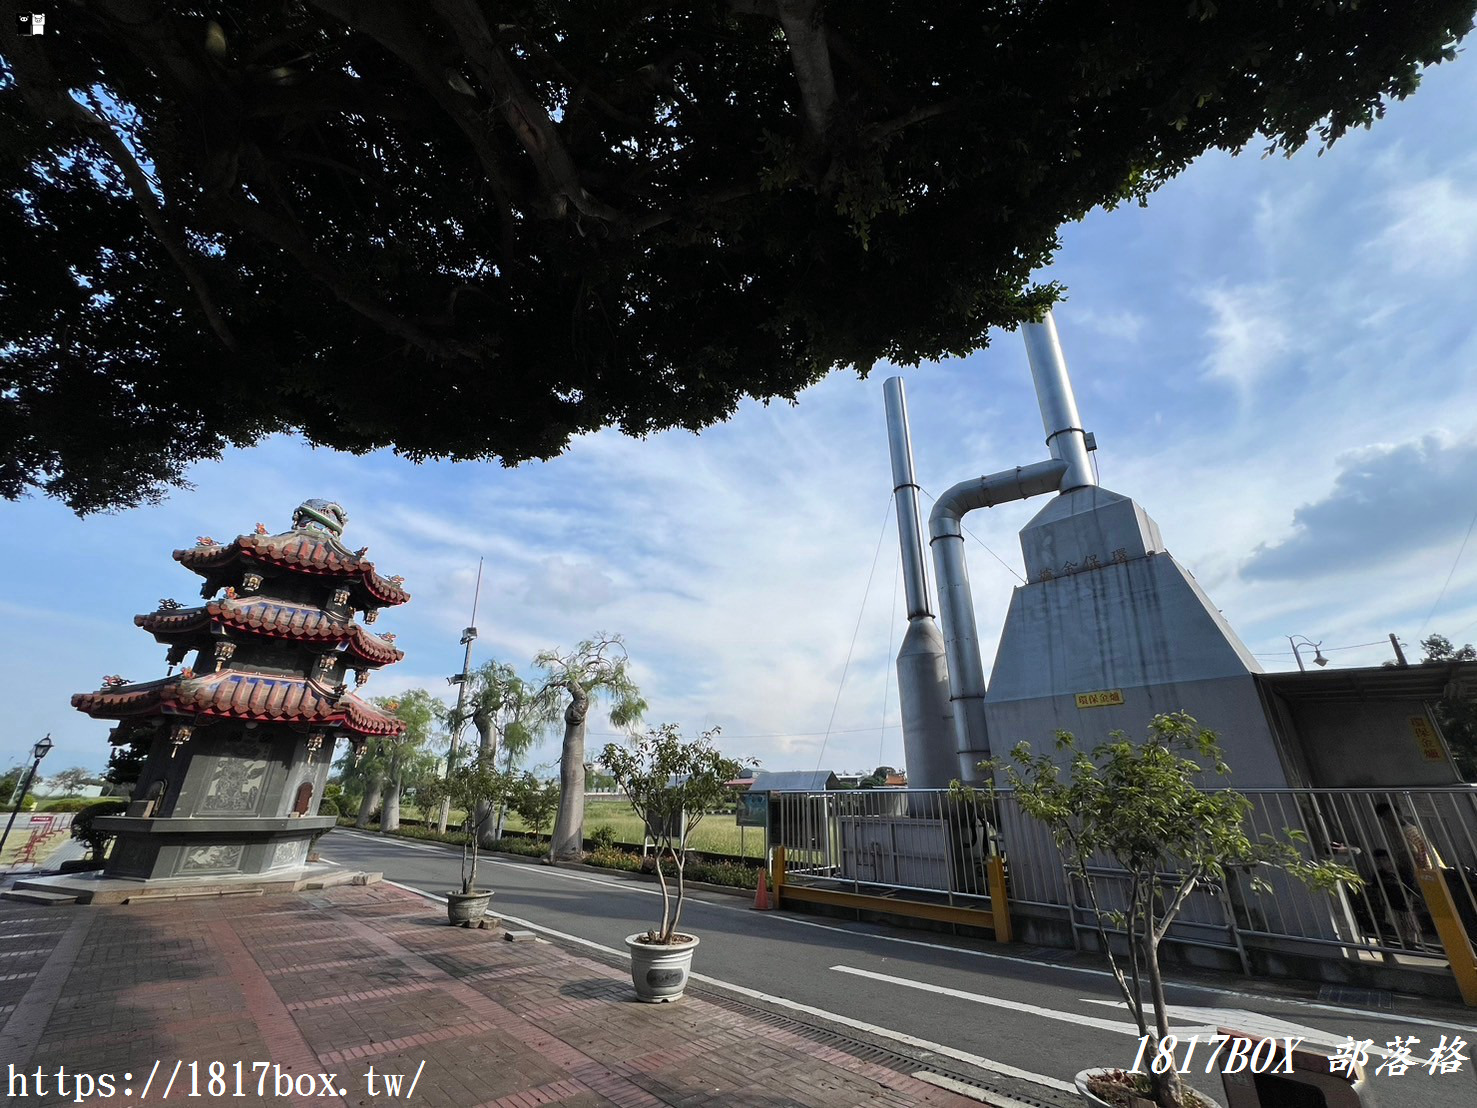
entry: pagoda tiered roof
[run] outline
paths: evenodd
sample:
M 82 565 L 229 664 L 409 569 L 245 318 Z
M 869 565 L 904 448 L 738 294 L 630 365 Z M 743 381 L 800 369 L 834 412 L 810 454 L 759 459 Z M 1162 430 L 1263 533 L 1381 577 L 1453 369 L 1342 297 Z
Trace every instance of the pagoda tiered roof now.
M 163 608 L 155 612 L 134 616 L 134 624 L 151 632 L 159 642 L 169 642 L 207 632 L 215 625 L 238 632 L 285 640 L 313 643 L 346 644 L 347 650 L 368 664 L 387 665 L 400 661 L 405 655 L 385 639 L 370 632 L 351 618 L 310 606 L 294 604 L 265 597 L 227 596 L 193 608 Z
M 197 677 L 188 671 L 154 681 L 124 685 L 73 695 L 71 705 L 95 718 L 124 719 L 155 714 L 339 727 L 367 736 L 395 736 L 404 732 L 406 724 L 350 694 L 342 694 L 306 678 L 226 670 Z
M 194 548 L 174 551 L 173 558 L 206 579 L 201 595 L 210 596 L 237 567 L 245 563 L 313 575 L 342 578 L 360 586 L 367 595 L 365 606 L 392 606 L 407 602 L 410 598 L 398 578 L 384 578 L 361 552 L 351 551 L 329 532 L 313 528 L 297 528 L 277 535 L 255 534 L 241 535 L 229 543 L 222 544 L 204 540 Z

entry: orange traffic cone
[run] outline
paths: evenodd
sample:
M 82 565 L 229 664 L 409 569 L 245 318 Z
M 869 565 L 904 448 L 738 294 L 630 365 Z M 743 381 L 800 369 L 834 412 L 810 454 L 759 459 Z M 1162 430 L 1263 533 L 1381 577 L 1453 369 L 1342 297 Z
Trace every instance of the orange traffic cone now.
M 771 910 L 771 905 L 767 885 L 767 870 L 760 867 L 755 901 L 753 906 L 753 910 Z

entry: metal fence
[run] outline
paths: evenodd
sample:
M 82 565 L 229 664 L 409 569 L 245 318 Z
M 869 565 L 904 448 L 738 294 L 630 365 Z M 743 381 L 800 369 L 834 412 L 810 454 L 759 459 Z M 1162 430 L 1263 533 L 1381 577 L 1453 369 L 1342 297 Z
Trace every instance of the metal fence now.
M 1312 889 L 1277 869 L 1232 870 L 1223 883 L 1205 885 L 1189 897 L 1169 939 L 1237 952 L 1245 966 L 1249 946 L 1293 944 L 1332 958 L 1409 956 L 1415 965 L 1428 956 L 1438 966 L 1443 952 L 1417 877 L 1422 870 L 1439 872 L 1469 935 L 1477 939 L 1477 786 L 1426 789 L 1240 789 L 1253 804 L 1245 828 L 1253 841 L 1265 834 L 1286 840 L 1288 831 L 1302 832 L 1296 847 L 1306 860 L 1339 860 L 1364 878 L 1361 886 L 1343 885 L 1332 894 Z M 1047 828 L 1024 813 L 1009 789 L 998 792 L 993 800 L 961 798 L 944 790 L 881 790 L 775 793 L 769 841 L 785 845 L 785 882 L 860 892 L 892 889 L 914 898 L 964 902 L 989 896 L 985 862 L 993 852 L 1005 855 L 1011 905 L 1065 911 L 1077 936 L 1097 927 L 1081 881 L 1071 877 Z M 1126 891 L 1125 873 L 1104 857 L 1089 865 L 1101 906 L 1116 907 Z

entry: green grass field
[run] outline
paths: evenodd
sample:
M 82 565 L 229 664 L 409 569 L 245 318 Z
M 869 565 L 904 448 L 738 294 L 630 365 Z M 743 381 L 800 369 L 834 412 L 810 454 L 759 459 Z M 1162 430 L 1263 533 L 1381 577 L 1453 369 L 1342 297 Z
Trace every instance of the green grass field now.
M 733 855 L 762 860 L 764 856 L 764 833 L 762 828 L 738 828 L 734 813 L 706 814 L 692 832 L 688 848 L 698 852 Z M 639 818 L 625 801 L 615 798 L 592 798 L 587 800 L 585 808 L 585 836 L 590 838 L 602 827 L 608 826 L 614 831 L 617 842 L 638 846 L 642 843 L 642 825 Z M 514 831 L 530 830 L 517 815 L 509 812 L 505 827 Z M 414 806 L 407 806 L 401 810 L 404 818 L 421 819 L 423 814 Z M 453 821 L 460 822 L 465 816 L 458 810 L 453 810 Z

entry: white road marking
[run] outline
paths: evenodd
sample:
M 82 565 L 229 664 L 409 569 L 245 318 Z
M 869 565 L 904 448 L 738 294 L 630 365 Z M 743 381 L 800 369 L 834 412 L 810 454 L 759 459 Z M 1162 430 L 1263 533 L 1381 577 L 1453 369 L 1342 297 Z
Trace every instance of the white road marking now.
M 842 965 L 830 966 L 830 970 L 994 1007 L 1095 1029 L 1134 1036 L 1139 1035 L 1137 1025 L 1125 1019 L 1112 1020 L 1059 1010 L 982 994 L 969 992 L 910 979 Z
M 1111 979 L 1111 972 L 1087 967 L 1046 963 L 1029 958 L 857 930 L 783 914 L 768 913 L 768 919 L 785 925 L 805 927 L 967 957 L 1027 966 L 1036 971 L 1054 971 Z M 1292 997 L 1271 997 L 1267 995 L 1170 980 L 1165 981 L 1166 988 L 1202 993 L 1217 998 L 1236 998 L 1279 1005 L 1299 1007 L 1367 1020 L 1447 1029 L 1477 1035 L 1477 1026 L 1436 1019 L 1405 1016 L 1385 1011 L 1378 1012 Z M 554 867 L 545 867 L 539 871 L 572 880 L 598 884 L 631 892 L 659 896 L 661 890 L 632 883 L 576 874 Z M 364 836 L 374 842 L 445 854 L 445 850 L 392 836 L 382 837 L 342 828 L 355 837 Z M 748 913 L 750 909 L 688 896 L 688 901 L 719 910 Z M 519 863 L 488 859 L 498 865 L 519 866 Z
M 966 1052 L 842 1015 L 698 973 L 690 973 L 692 979 L 779 1007 L 821 1018 L 830 1022 L 965 1062 L 978 1068 L 1068 1092 L 1075 1092 L 1075 1086 L 1068 1082 L 1022 1069 Z M 618 957 L 629 958 L 629 951 L 618 950 L 576 935 L 563 932 L 499 912 L 502 919 L 511 921 L 519 926 Z M 444 903 L 446 898 L 405 884 L 386 880 L 386 884 Z

